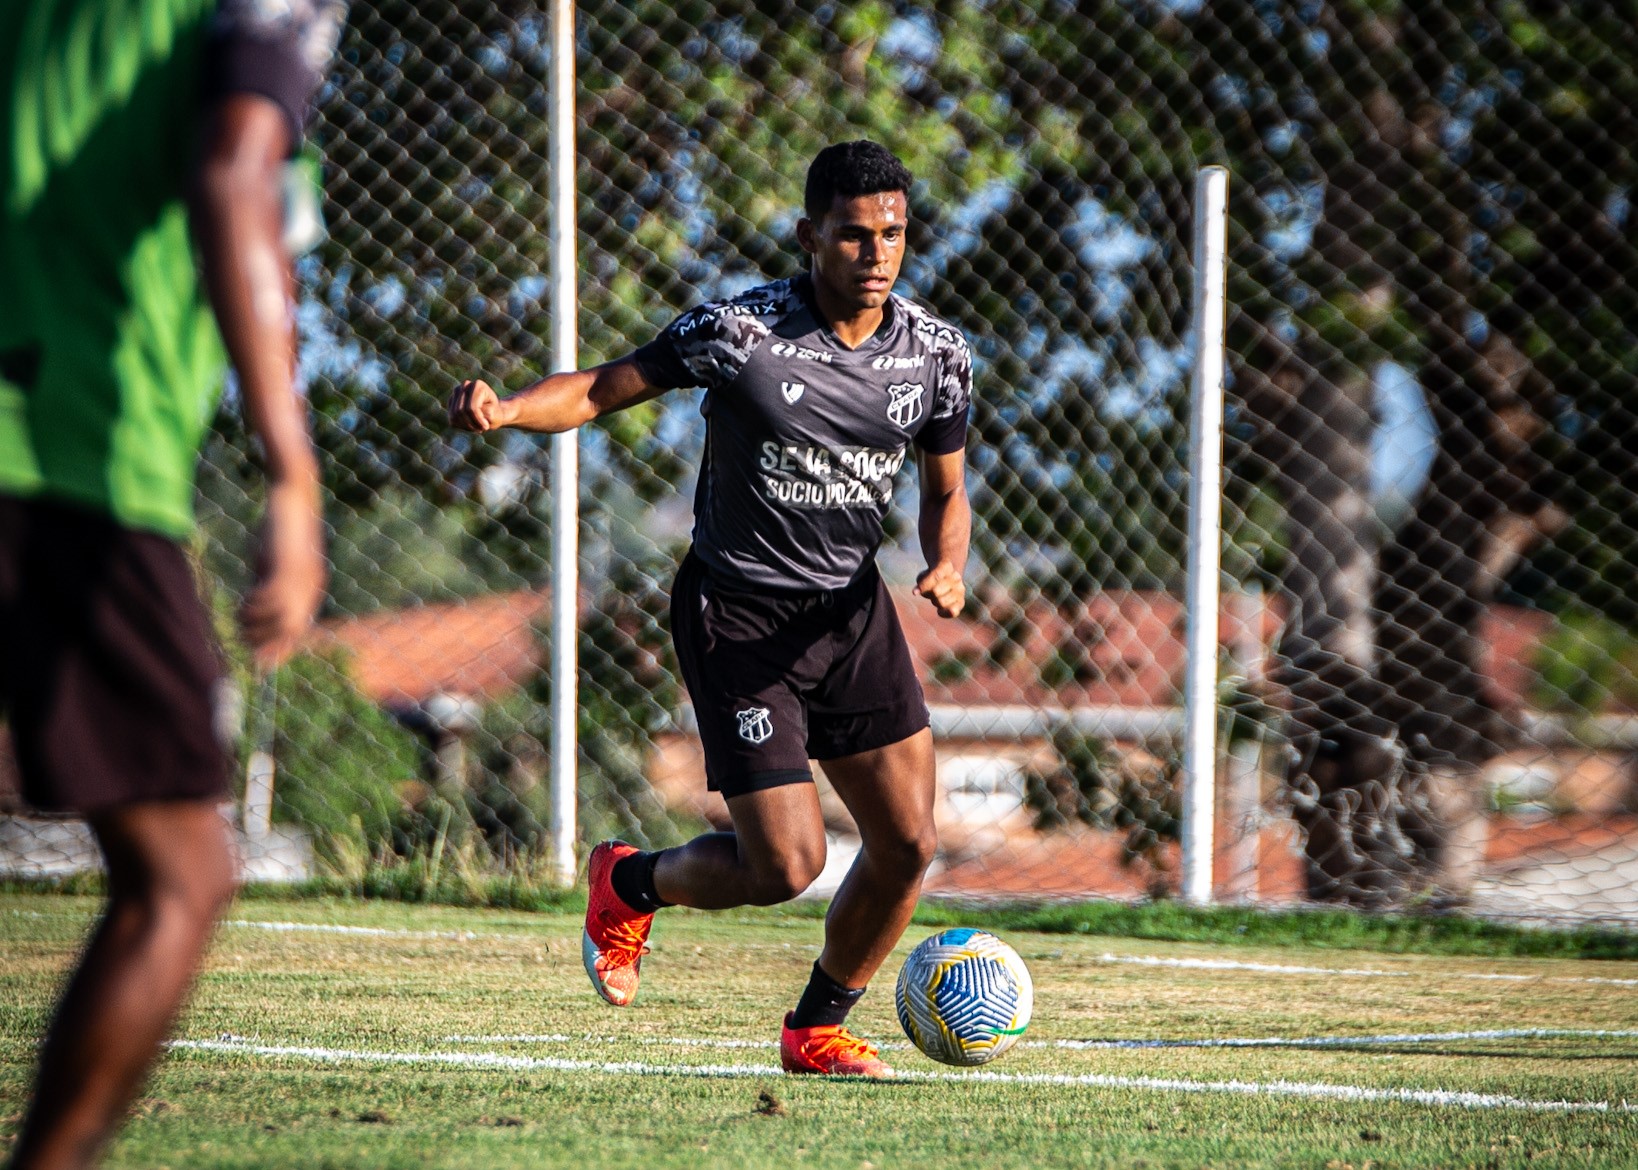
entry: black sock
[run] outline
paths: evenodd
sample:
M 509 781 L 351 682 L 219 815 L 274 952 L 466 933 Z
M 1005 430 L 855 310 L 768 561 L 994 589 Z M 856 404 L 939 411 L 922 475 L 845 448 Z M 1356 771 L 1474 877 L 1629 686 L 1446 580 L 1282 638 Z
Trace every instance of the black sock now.
M 654 867 L 662 851 L 632 853 L 614 864 L 610 876 L 610 881 L 616 895 L 631 908 L 643 913 L 651 913 L 670 904 L 658 895 L 654 883 Z
M 865 993 L 866 988 L 850 989 L 837 983 L 815 961 L 809 982 L 789 1020 L 789 1025 L 792 1029 L 819 1026 L 839 1026 L 843 1024 L 849 1012 Z

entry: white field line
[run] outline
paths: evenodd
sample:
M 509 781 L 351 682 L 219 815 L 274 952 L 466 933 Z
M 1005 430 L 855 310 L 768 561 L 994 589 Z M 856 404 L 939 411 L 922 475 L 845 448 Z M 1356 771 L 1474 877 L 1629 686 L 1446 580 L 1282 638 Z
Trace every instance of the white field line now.
M 1552 982 L 1638 986 L 1638 978 L 1540 975 L 1520 973 L 1491 973 L 1438 970 L 1396 970 L 1365 968 L 1334 968 L 1281 965 L 1230 960 L 1145 956 L 1125 956 L 1105 953 L 1095 958 L 1102 963 L 1203 970 L 1248 971 L 1269 974 L 1313 975 L 1366 978 L 1441 978 L 1518 982 Z
M 531 941 L 528 936 L 514 935 L 481 934 L 469 931 L 419 931 L 334 924 L 286 922 L 235 919 L 223 921 L 220 925 L 227 927 L 253 929 L 282 933 L 320 933 L 357 936 L 462 941 L 472 941 L 480 939 L 498 939 L 518 941 Z
M 234 919 L 221 921 L 220 926 L 283 933 L 312 933 L 421 940 L 470 941 L 499 941 L 540 944 L 547 941 L 542 935 L 498 932 L 450 931 L 426 931 L 328 924 Z M 802 944 L 774 944 L 737 943 L 734 948 L 742 950 L 790 950 Z
M 1277 1037 L 1174 1039 L 1061 1040 L 1028 1042 L 1032 1046 L 1073 1049 L 1249 1048 L 1304 1048 L 1311 1049 L 1430 1044 L 1457 1041 L 1531 1038 L 1638 1038 L 1638 1030 L 1521 1028 L 1433 1033 L 1382 1034 L 1359 1036 Z
M 771 1040 L 637 1036 L 627 1037 L 608 1035 L 550 1033 L 546 1034 L 481 1035 L 454 1035 L 442 1038 L 444 1043 L 471 1044 L 555 1044 L 559 1043 L 622 1044 L 687 1048 L 729 1049 L 776 1049 L 779 1043 Z M 909 1047 L 908 1044 L 885 1044 L 877 1047 Z
M 1396 970 L 1369 968 L 1336 968 L 1272 964 L 1233 960 L 1151 956 L 1129 956 L 1106 953 L 1093 957 L 1093 961 L 1110 964 L 1220 971 L 1246 971 L 1266 974 L 1307 975 L 1359 978 L 1434 978 L 1512 982 L 1544 982 L 1591 985 L 1638 986 L 1638 978 L 1471 972 L 1440 970 Z M 465 931 L 423 931 L 328 924 L 235 919 L 222 921 L 221 926 L 284 933 L 322 933 L 372 937 L 462 941 L 493 940 L 540 942 L 538 936 Z M 792 949 L 793 944 L 737 944 L 738 949 Z M 8 911 L 13 917 L 69 917 L 74 915 L 50 915 L 35 911 Z
M 232 919 L 220 921 L 219 926 L 262 930 L 281 933 L 320 933 L 361 936 L 468 941 L 480 939 L 505 939 L 519 941 L 530 941 L 529 936 L 517 935 L 484 934 L 468 931 L 424 931 L 331 924 Z M 77 919 L 88 920 L 94 916 L 73 912 L 50 912 L 7 910 L 7 916 L 37 919 Z
M 923 1082 L 959 1082 L 1129 1089 L 1204 1094 L 1229 1094 L 1372 1102 L 1393 1102 L 1474 1109 L 1564 1113 L 1638 1114 L 1638 1104 L 1625 1102 L 1548 1100 L 1459 1091 L 1380 1088 L 1335 1084 L 1291 1082 L 1199 1081 L 1172 1078 L 1049 1074 L 1011 1074 L 979 1070 L 962 1073 L 900 1071 L 895 1080 Z M 314 1047 L 261 1045 L 235 1040 L 201 1041 L 171 1041 L 172 1049 L 231 1053 L 327 1063 L 369 1063 L 519 1071 L 591 1072 L 618 1075 L 720 1078 L 766 1078 L 786 1075 L 774 1065 L 671 1065 L 636 1062 L 605 1062 L 478 1053 L 408 1053 Z
M 1316 1049 L 1428 1044 L 1458 1041 L 1532 1038 L 1580 1038 L 1623 1039 L 1638 1038 L 1638 1030 L 1523 1028 L 1429 1033 L 1380 1034 L 1359 1036 L 1278 1037 L 1077 1039 L 1022 1041 L 1017 1047 L 1068 1050 L 1116 1050 L 1280 1048 Z M 720 1049 L 775 1049 L 778 1045 L 772 1040 L 552 1034 L 453 1035 L 444 1038 L 444 1043 L 471 1044 L 541 1044 L 580 1043 Z M 907 1042 L 889 1042 L 876 1045 L 883 1050 L 912 1048 Z
M 1336 968 L 1269 964 L 1234 960 L 1146 956 L 1127 956 L 1105 953 L 1093 957 L 1094 961 L 1108 964 L 1224 971 L 1246 971 L 1267 974 L 1308 975 L 1362 978 L 1440 978 L 1516 982 L 1548 982 L 1629 986 L 1638 986 L 1638 978 L 1493 973 L 1414 969 Z M 343 925 L 234 919 L 223 921 L 222 926 L 286 933 L 307 932 L 365 936 L 462 941 L 495 940 L 542 942 L 538 936 L 500 933 L 495 934 L 466 931 L 433 932 Z M 748 944 L 752 948 L 792 950 L 793 944 Z M 747 944 L 736 944 L 737 949 L 747 949 Z

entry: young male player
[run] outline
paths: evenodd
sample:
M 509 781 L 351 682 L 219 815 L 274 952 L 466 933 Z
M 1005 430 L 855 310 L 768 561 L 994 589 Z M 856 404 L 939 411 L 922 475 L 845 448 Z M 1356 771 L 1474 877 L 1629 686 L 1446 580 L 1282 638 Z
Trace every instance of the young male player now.
M 888 1076 L 876 1050 L 844 1028 L 845 1019 L 907 925 L 935 847 L 933 751 L 926 703 L 894 609 L 874 563 L 895 478 L 913 442 L 920 464 L 919 538 L 928 564 L 916 587 L 946 618 L 962 611 L 970 525 L 963 464 L 972 367 L 968 347 L 957 329 L 892 291 L 905 256 L 910 173 L 886 148 L 858 140 L 823 149 L 809 168 L 798 241 L 810 258 L 810 272 L 691 310 L 629 357 L 591 370 L 551 376 L 506 400 L 480 381 L 461 384 L 450 403 L 453 423 L 479 432 L 501 426 L 560 432 L 674 388 L 704 385 L 708 440 L 698 487 L 693 547 L 680 568 L 672 596 L 672 633 L 705 748 L 708 784 L 725 796 L 734 831 L 705 834 L 680 847 L 645 854 L 622 842 L 604 842 L 591 855 L 583 958 L 596 988 L 613 1005 L 631 1004 L 654 911 L 674 903 L 705 909 L 774 904 L 794 898 L 818 876 L 826 855 L 824 827 L 808 760 L 816 758 L 859 825 L 863 848 L 829 908 L 824 948 L 780 1038 L 783 1067 L 794 1072 Z
M 324 583 L 316 467 L 293 377 L 289 260 L 282 247 L 283 169 L 338 34 L 344 6 L 332 0 L 60 0 L 0 6 L 0 500 L 0 711 L 8 715 L 28 801 L 39 808 L 77 811 L 89 822 L 106 857 L 108 904 L 47 1031 L 32 1103 L 11 1156 L 14 1170 L 90 1165 L 135 1095 L 178 1009 L 235 879 L 230 837 L 216 804 L 226 796 L 229 760 L 212 710 L 222 668 L 181 542 L 191 534 L 195 459 L 222 380 L 224 345 L 237 370 L 246 413 L 264 448 L 268 499 L 256 581 L 240 613 L 244 634 L 263 670 L 283 660 L 312 620 Z M 186 202 L 191 177 L 196 240 L 216 323 L 197 275 Z

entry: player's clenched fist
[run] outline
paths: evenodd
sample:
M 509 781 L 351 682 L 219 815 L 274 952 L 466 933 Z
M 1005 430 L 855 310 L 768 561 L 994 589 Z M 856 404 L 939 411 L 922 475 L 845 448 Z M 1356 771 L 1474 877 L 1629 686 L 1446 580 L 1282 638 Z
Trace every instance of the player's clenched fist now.
M 916 593 L 929 598 L 941 616 L 948 618 L 956 617 L 965 606 L 965 587 L 960 572 L 947 562 L 942 562 L 917 577 Z
M 517 412 L 515 406 L 504 400 L 483 380 L 468 380 L 459 384 L 451 396 L 449 404 L 449 419 L 452 427 L 482 433 L 498 427 L 509 425 Z

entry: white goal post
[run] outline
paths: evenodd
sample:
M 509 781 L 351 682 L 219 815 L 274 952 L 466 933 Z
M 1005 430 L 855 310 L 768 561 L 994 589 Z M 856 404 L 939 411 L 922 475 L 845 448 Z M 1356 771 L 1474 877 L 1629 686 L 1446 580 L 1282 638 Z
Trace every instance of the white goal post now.
M 1217 754 L 1217 685 L 1222 514 L 1223 412 L 1225 363 L 1228 171 L 1223 166 L 1206 166 L 1197 175 L 1194 200 L 1193 243 L 1194 290 L 1191 329 L 1195 357 L 1190 397 L 1189 470 L 1186 594 L 1185 728 L 1183 754 L 1182 824 L 1182 895 L 1185 901 L 1203 905 L 1213 902 L 1214 803 Z
M 550 840 L 552 877 L 565 888 L 572 886 L 577 877 L 578 719 L 578 539 L 579 505 L 578 430 L 551 436 L 552 533 L 551 538 L 551 651 Z M 550 265 L 551 361 L 554 374 L 578 368 L 576 215 L 575 0 L 551 0 L 549 33 L 548 130 L 551 257 Z

